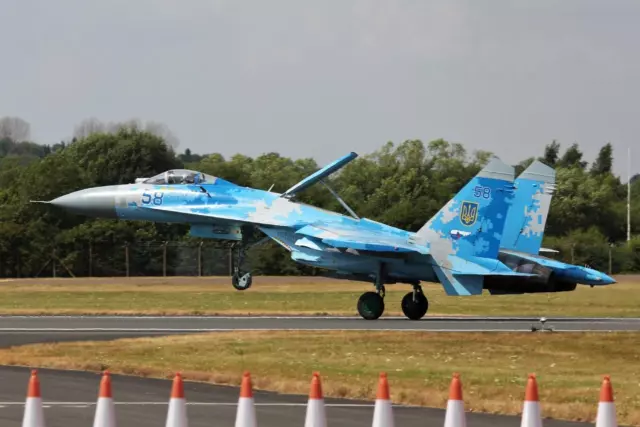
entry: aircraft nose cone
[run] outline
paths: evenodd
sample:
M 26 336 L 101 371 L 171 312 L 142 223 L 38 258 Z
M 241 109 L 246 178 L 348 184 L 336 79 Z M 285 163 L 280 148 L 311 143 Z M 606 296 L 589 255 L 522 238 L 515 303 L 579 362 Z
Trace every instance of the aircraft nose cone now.
M 52 205 L 57 206 L 73 213 L 83 215 L 94 217 L 109 218 L 116 218 L 115 201 L 115 191 L 117 186 L 108 186 L 106 187 L 99 187 L 81 190 L 58 197 L 50 202 Z

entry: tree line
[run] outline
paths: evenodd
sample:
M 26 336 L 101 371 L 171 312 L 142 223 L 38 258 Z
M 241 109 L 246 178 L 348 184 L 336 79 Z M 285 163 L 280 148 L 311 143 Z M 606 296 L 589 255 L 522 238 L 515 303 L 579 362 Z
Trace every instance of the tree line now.
M 165 126 L 158 124 L 142 125 L 139 120 L 105 125 L 94 119 L 80 123 L 72 140 L 50 145 L 31 142 L 28 124 L 16 118 L 2 118 L 0 122 L 0 277 L 27 277 L 52 275 L 44 267 L 54 258 L 76 275 L 114 275 L 122 271 L 125 255 L 136 274 L 158 274 L 157 264 L 165 259 L 167 275 L 179 274 L 182 263 L 196 253 L 179 248 L 195 248 L 201 241 L 188 237 L 188 225 L 93 219 L 72 215 L 48 205 L 30 204 L 29 200 L 48 200 L 86 187 L 130 183 L 141 177 L 149 177 L 172 168 L 188 168 L 223 178 L 241 185 L 281 192 L 321 167 L 313 158 L 293 159 L 272 152 L 253 157 L 239 154 L 226 158 L 219 153 L 197 154 L 188 149 L 177 153 L 178 140 Z M 462 144 L 439 139 L 425 143 L 419 140 L 409 140 L 396 144 L 389 142 L 370 154 L 361 156 L 329 179 L 329 184 L 359 215 L 415 232 L 471 178 L 486 164 L 492 153 L 484 151 L 468 152 Z M 594 163 L 585 162 L 579 143 L 563 148 L 559 142 L 551 141 L 538 158 L 557 170 L 557 187 L 546 228 L 544 246 L 560 250 L 556 258 L 608 271 L 610 264 L 614 273 L 640 271 L 640 238 L 626 243 L 626 202 L 627 184 L 612 172 L 613 149 L 610 143 L 603 145 Z M 284 249 L 271 242 L 251 251 L 249 260 L 256 274 L 316 274 L 316 270 L 293 263 Z M 299 201 L 338 212 L 345 211 L 324 186 L 317 185 L 300 194 Z M 215 256 L 211 255 L 203 262 L 217 264 L 225 272 L 227 251 L 220 249 Z M 640 224 L 640 206 L 636 202 L 632 209 L 632 226 L 635 231 Z M 637 200 L 640 193 L 640 175 L 632 178 L 632 199 Z M 517 175 L 535 159 L 529 157 L 515 165 Z M 172 241 L 172 246 L 160 255 L 158 243 Z M 215 249 L 220 242 L 205 241 L 206 247 Z

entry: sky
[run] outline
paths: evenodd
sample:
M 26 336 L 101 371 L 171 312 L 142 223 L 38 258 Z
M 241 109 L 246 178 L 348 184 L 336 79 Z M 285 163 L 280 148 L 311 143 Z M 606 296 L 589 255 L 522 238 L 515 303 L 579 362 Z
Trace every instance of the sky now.
M 352 150 L 362 155 L 375 151 L 388 141 L 445 139 L 463 144 L 469 150 L 489 150 L 511 163 L 542 154 L 544 146 L 556 138 L 564 148 L 577 141 L 591 162 L 605 142 L 614 144 L 615 172 L 626 177 L 627 149 L 635 146 L 632 157 L 640 160 L 640 2 L 633 0 L 539 0 L 535 1 L 501 0 L 327 0 L 312 2 L 289 0 L 110 0 L 105 2 L 78 0 L 3 0 L 0 16 L 0 116 L 19 116 L 30 123 L 32 140 L 47 144 L 72 137 L 75 125 L 92 116 L 103 121 L 122 121 L 134 118 L 165 123 L 180 141 L 177 151 L 256 155 L 274 151 L 293 158 L 312 157 L 322 165 Z

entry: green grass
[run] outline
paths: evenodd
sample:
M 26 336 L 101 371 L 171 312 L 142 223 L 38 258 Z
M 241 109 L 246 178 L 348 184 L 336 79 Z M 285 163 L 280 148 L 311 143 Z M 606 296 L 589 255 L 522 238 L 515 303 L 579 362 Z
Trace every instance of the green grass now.
M 356 302 L 361 293 L 372 288 L 370 284 L 317 278 L 275 277 L 256 277 L 252 288 L 246 291 L 236 291 L 231 287 L 229 278 L 180 278 L 38 279 L 9 280 L 0 282 L 0 314 L 309 314 L 357 315 Z M 640 317 L 640 278 L 630 277 L 618 277 L 619 283 L 610 286 L 592 288 L 580 285 L 575 292 L 530 295 L 453 297 L 445 295 L 440 284 L 427 284 L 423 287 L 430 301 L 429 315 L 550 316 Z M 387 290 L 385 315 L 401 315 L 400 300 L 411 288 L 406 285 L 388 285 Z
M 453 372 L 461 372 L 466 410 L 516 415 L 521 411 L 527 375 L 532 372 L 537 374 L 543 415 L 561 419 L 594 421 L 602 375 L 611 374 L 620 424 L 640 424 L 640 335 L 633 333 L 583 333 L 561 334 L 501 333 L 331 332 L 237 332 L 129 339 L 106 342 L 39 344 L 0 350 L 0 364 L 23 365 L 99 371 L 105 369 L 118 373 L 168 378 L 180 370 L 187 380 L 237 385 L 244 370 L 250 370 L 256 389 L 307 394 L 312 371 L 321 372 L 325 396 L 374 399 L 379 371 L 388 372 L 392 399 L 396 402 L 444 408 L 446 404 L 448 386 Z

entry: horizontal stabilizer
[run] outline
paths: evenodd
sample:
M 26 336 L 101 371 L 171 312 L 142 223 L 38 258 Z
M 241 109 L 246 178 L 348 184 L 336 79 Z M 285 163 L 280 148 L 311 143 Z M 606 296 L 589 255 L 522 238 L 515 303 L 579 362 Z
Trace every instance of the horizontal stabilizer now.
M 539 264 L 545 267 L 551 268 L 555 270 L 564 270 L 573 266 L 552 259 L 530 254 L 522 252 L 503 250 L 501 250 L 501 253 L 516 256 L 522 259 L 527 260 L 531 262 Z
M 484 276 L 472 275 L 463 275 L 453 274 L 452 271 L 441 267 L 435 264 L 433 268 L 447 295 L 452 296 L 461 296 L 478 295 L 482 294 Z
M 482 294 L 484 279 L 489 276 L 530 277 L 538 276 L 535 274 L 515 272 L 497 260 L 492 268 L 457 257 L 451 256 L 449 260 L 450 267 L 444 268 L 439 265 L 433 265 L 433 268 L 447 295 L 478 295 Z M 480 258 L 475 258 L 480 262 L 487 263 Z
M 302 180 L 284 192 L 280 197 L 290 197 L 310 187 L 343 167 L 357 157 L 356 152 L 352 152 L 335 161 Z

